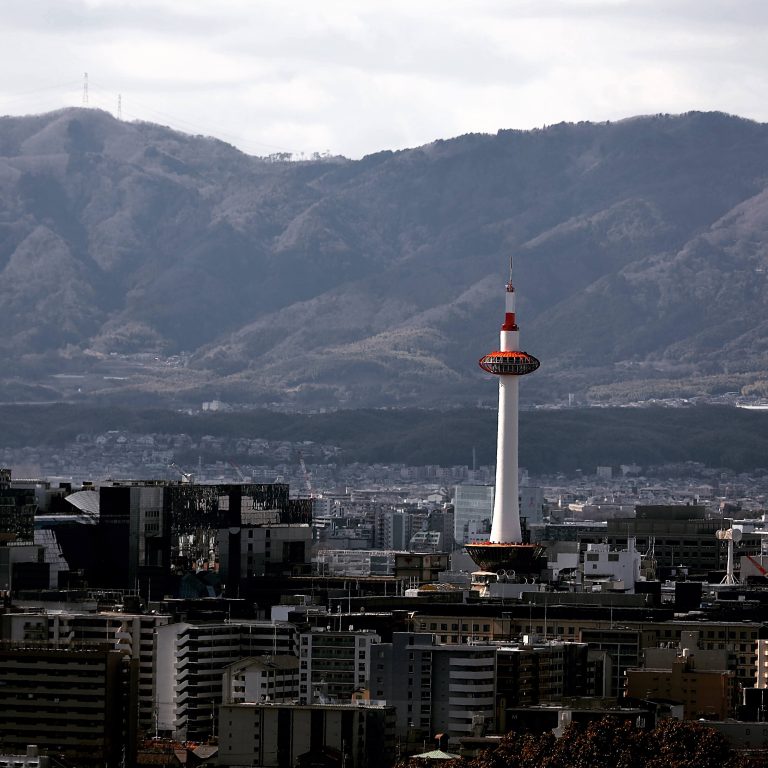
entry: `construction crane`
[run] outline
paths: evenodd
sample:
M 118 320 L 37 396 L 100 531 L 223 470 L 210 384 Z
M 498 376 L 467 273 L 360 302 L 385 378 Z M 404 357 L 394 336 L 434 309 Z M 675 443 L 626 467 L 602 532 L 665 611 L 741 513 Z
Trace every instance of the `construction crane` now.
M 764 577 L 768 576 L 768 571 L 760 562 L 750 555 L 746 553 L 747 560 L 751 562 L 753 566 L 757 569 L 760 576 Z
M 227 463 L 234 469 L 238 476 L 240 481 L 247 484 L 248 480 L 240 467 L 232 460 L 228 460 Z
M 176 470 L 181 476 L 181 481 L 184 483 L 192 483 L 194 479 L 194 474 L 185 471 L 174 462 L 170 462 L 168 467 Z

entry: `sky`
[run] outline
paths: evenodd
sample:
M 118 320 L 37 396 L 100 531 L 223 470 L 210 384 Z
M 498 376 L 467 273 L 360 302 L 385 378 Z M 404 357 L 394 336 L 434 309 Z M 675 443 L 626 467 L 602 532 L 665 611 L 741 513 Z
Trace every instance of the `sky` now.
M 768 1 L 755 0 L 4 0 L 0 6 L 0 115 L 24 115 L 84 104 L 84 74 L 88 75 L 88 107 L 104 109 L 125 119 L 160 123 L 188 133 L 216 136 L 250 154 L 329 152 L 355 158 L 381 150 L 418 146 L 436 139 L 509 128 L 527 129 L 567 121 L 604 121 L 644 114 L 718 110 L 768 122 Z

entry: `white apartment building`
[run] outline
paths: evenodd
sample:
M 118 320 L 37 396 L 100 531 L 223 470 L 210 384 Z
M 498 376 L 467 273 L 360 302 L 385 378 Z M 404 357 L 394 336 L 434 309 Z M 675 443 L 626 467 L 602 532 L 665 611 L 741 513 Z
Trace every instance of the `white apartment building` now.
M 178 739 L 205 740 L 217 734 L 218 708 L 222 701 L 222 676 L 229 665 L 245 658 L 268 654 L 275 656 L 296 654 L 296 627 L 288 622 L 243 621 L 193 624 L 182 622 L 159 627 L 156 634 L 155 650 L 156 678 L 155 706 L 158 733 Z

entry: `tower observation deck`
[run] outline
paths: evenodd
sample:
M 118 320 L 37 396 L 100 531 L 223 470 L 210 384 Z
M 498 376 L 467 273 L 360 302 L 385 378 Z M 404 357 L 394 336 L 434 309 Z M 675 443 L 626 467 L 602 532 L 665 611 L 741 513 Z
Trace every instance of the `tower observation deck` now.
M 483 571 L 506 571 L 509 576 L 517 575 L 522 576 L 537 575 L 545 565 L 543 548 L 539 545 L 523 542 L 519 509 L 518 468 L 518 399 L 519 377 L 534 372 L 540 365 L 539 360 L 526 352 L 520 350 L 519 335 L 515 311 L 515 291 L 511 277 L 505 287 L 505 315 L 500 334 L 500 348 L 483 356 L 479 362 L 480 368 L 499 377 L 499 395 L 495 495 L 491 533 L 489 542 L 473 542 L 466 546 L 468 554 Z

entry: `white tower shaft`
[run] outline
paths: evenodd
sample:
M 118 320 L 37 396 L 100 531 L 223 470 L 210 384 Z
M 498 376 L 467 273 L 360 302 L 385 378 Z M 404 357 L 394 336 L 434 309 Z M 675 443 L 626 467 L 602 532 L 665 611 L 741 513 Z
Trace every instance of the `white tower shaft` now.
M 491 543 L 520 543 L 522 538 L 519 508 L 518 469 L 518 399 L 519 385 L 518 376 L 499 376 L 499 395 L 495 492 L 493 518 L 490 539 Z M 500 334 L 500 351 L 519 351 L 519 332 L 515 323 L 514 290 L 510 282 L 507 287 L 506 298 L 506 318 Z

